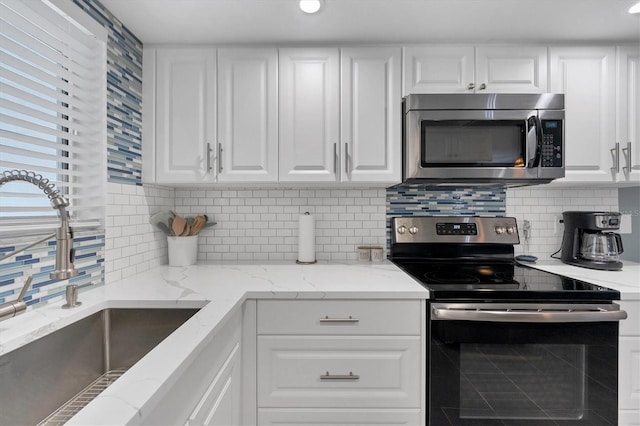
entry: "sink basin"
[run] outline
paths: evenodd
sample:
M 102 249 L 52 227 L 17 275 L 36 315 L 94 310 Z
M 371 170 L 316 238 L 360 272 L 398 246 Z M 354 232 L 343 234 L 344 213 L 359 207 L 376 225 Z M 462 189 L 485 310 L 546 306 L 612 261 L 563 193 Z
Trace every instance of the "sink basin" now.
M 19 348 L 0 357 L 0 425 L 62 424 L 87 404 L 111 383 L 198 311 L 198 309 L 112 309 L 103 310 Z

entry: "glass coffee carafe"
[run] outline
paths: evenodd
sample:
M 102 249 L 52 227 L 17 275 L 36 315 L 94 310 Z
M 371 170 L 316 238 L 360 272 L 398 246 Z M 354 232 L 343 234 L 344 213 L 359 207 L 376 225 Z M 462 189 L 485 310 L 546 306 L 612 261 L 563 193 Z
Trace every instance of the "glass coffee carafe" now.
M 589 232 L 585 231 L 582 235 L 580 249 L 580 256 L 585 259 L 597 261 L 612 262 L 619 261 L 619 256 L 623 251 L 622 241 L 619 234 L 610 232 Z

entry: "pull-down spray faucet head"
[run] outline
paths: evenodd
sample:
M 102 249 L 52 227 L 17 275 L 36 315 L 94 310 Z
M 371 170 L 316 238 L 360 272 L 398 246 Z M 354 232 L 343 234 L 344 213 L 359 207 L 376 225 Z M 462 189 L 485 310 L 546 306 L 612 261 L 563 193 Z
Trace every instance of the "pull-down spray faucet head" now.
M 50 274 L 51 279 L 60 280 L 64 280 L 77 276 L 78 272 L 73 265 L 73 240 L 71 231 L 69 225 L 69 219 L 67 209 L 69 203 L 60 193 L 53 183 L 32 171 L 20 170 L 15 169 L 3 172 L 0 176 L 0 186 L 11 181 L 25 181 L 33 184 L 42 190 L 46 196 L 50 199 L 52 207 L 58 211 L 60 222 L 60 226 L 56 231 L 55 235 L 56 239 L 56 252 L 55 269 Z

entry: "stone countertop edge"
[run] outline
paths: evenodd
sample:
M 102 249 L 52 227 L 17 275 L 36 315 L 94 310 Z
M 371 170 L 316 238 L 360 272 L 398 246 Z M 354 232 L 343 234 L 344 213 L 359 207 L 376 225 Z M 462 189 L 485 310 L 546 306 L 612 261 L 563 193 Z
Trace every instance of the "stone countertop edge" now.
M 75 309 L 63 310 L 60 306 L 65 302 L 60 300 L 12 319 L 0 322 L 0 355 L 15 349 L 101 310 L 111 308 L 202 308 L 192 317 L 69 421 L 67 425 L 104 424 L 140 424 L 147 410 L 152 409 L 203 349 L 214 340 L 225 322 L 249 299 L 410 299 L 419 300 L 428 299 L 430 293 L 416 281 L 390 262 L 385 261 L 380 263 L 320 263 L 312 265 L 295 265 L 284 263 L 251 264 L 242 262 L 231 264 L 200 263 L 189 267 L 171 267 L 164 265 L 119 281 L 81 291 L 79 297 L 82 305 Z
M 640 263 L 627 261 L 623 261 L 623 268 L 619 271 L 606 271 L 574 266 L 566 264 L 556 259 L 539 260 L 536 264 L 529 265 L 533 268 L 576 279 L 616 290 L 620 292 L 622 301 L 629 300 L 640 300 Z

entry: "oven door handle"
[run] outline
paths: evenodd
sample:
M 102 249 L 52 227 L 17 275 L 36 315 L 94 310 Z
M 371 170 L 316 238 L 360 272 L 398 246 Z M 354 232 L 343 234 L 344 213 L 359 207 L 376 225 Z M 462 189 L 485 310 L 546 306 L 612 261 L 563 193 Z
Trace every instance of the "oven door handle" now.
M 620 310 L 617 305 L 590 306 L 588 307 L 578 305 L 574 308 L 558 309 L 547 308 L 543 309 L 528 308 L 522 309 L 515 307 L 500 309 L 464 308 L 454 308 L 432 305 L 431 320 L 452 320 L 498 322 L 545 323 L 594 322 L 607 322 L 624 320 L 628 317 L 626 311 Z

